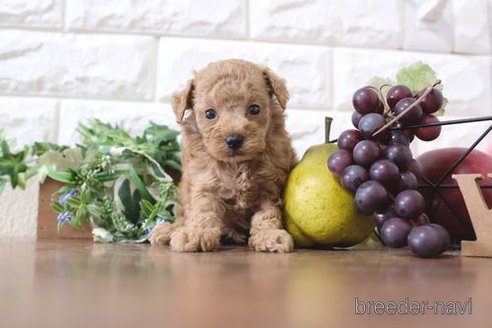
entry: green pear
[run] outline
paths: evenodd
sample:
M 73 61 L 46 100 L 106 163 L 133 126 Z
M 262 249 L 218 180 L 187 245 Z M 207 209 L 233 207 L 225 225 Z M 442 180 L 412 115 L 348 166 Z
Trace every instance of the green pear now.
M 327 168 L 327 161 L 330 154 L 338 148 L 335 144 L 323 144 L 310 147 L 301 160 L 289 175 L 284 193 L 284 214 L 287 229 L 294 239 L 296 246 L 303 247 L 314 247 L 318 246 L 333 247 L 348 247 L 353 246 L 367 239 L 374 230 L 374 225 L 371 217 L 360 215 L 355 208 L 353 195 L 340 184 L 339 179 Z

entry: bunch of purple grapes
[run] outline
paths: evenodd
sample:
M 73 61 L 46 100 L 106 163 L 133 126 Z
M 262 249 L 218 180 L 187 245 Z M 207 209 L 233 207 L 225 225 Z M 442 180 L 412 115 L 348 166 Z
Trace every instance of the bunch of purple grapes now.
M 332 153 L 328 160 L 328 168 L 338 176 L 343 187 L 355 195 L 355 205 L 359 213 L 373 217 L 381 239 L 386 246 L 397 248 L 408 246 L 417 257 L 431 257 L 439 255 L 449 247 L 449 234 L 442 226 L 432 223 L 425 212 L 426 204 L 424 198 L 417 190 L 418 181 L 422 176 L 422 169 L 419 162 L 413 158 L 410 144 L 415 137 L 425 141 L 435 140 L 441 132 L 441 126 L 413 127 L 439 121 L 433 114 L 438 111 L 443 103 L 442 93 L 432 86 L 413 95 L 409 88 L 403 85 L 390 87 L 385 100 L 377 88 L 365 87 L 356 91 L 352 99 L 354 110 L 351 120 L 356 129 L 347 130 L 341 133 L 337 141 L 339 150 Z

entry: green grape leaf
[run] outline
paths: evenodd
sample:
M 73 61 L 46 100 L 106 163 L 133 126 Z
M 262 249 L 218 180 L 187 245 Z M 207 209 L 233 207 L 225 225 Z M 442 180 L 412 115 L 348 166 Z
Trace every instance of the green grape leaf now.
M 368 81 L 368 85 L 374 87 L 378 89 L 382 86 L 385 85 L 394 85 L 395 83 L 395 81 L 389 78 L 386 78 L 378 76 L 375 76 Z
M 385 99 L 388 90 L 393 86 L 396 84 L 395 81 L 389 78 L 385 78 L 377 76 L 375 76 L 368 81 L 368 85 L 373 87 L 379 90 L 381 90 L 381 94 Z
M 436 75 L 434 71 L 429 65 L 419 61 L 404 68 L 400 69 L 396 76 L 398 84 L 406 85 L 414 94 L 421 90 L 426 88 L 434 83 L 437 79 Z M 442 91 L 442 84 L 435 87 Z

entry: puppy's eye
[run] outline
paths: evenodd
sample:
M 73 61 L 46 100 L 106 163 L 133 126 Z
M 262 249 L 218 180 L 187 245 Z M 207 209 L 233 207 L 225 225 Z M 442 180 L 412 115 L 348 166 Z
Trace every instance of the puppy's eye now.
M 260 107 L 258 105 L 254 104 L 250 106 L 249 106 L 247 110 L 248 114 L 252 115 L 256 115 L 260 113 Z
M 215 119 L 217 115 L 216 111 L 213 109 L 207 109 L 205 112 L 205 117 L 210 120 Z

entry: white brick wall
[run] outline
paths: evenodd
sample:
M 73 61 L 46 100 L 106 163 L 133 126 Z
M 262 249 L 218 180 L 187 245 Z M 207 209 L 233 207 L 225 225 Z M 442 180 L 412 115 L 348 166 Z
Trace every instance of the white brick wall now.
M 447 114 L 450 118 L 492 115 L 492 0 L 227 0 L 150 0 L 146 1 L 116 0 L 0 0 L 0 126 L 21 145 L 38 140 L 68 143 L 77 141 L 74 129 L 79 121 L 94 117 L 126 126 L 133 132 L 140 132 L 148 119 L 176 127 L 169 102 L 170 93 L 181 87 L 193 72 L 210 61 L 230 57 L 243 58 L 267 65 L 287 79 L 291 98 L 287 115 L 287 124 L 299 156 L 311 145 L 323 141 L 323 117 L 334 116 L 332 138 L 350 126 L 350 102 L 352 93 L 375 75 L 391 76 L 402 66 L 418 60 L 430 63 L 444 82 L 446 95 L 450 101 Z M 34 235 L 36 194 L 31 184 L 30 191 L 23 193 L 6 192 L 0 198 L 0 235 Z M 417 153 L 438 147 L 469 144 L 487 124 L 482 123 L 456 127 L 444 127 L 442 137 L 434 143 L 417 143 L 412 146 Z M 486 143 L 492 144 L 492 135 L 479 147 L 486 150 Z

